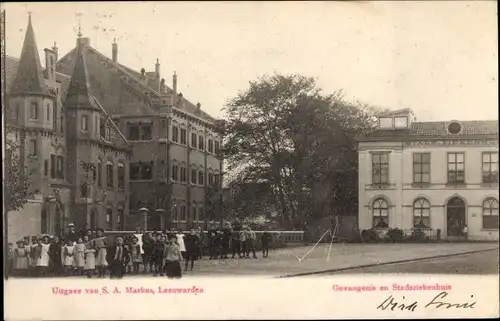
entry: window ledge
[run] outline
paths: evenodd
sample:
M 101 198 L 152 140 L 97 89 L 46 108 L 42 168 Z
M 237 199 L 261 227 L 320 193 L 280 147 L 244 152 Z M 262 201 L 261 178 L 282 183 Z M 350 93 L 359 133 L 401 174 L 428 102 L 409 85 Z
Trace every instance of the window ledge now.
M 30 155 L 29 154 L 28 159 L 38 159 L 38 155 Z
M 431 185 L 431 183 L 413 183 L 411 184 L 412 188 L 429 188 Z
M 128 182 L 133 183 L 148 183 L 153 182 L 153 179 L 132 179 Z
M 447 182 L 445 185 L 447 186 L 445 187 L 463 187 L 467 186 L 467 183 L 464 182 L 450 183 Z
M 499 184 L 498 182 L 490 183 L 483 183 L 485 182 L 479 184 L 481 185 L 479 186 L 483 187 L 487 187 L 498 188 Z
M 499 231 L 499 228 L 483 228 L 481 229 L 479 230 L 481 231 Z
M 145 140 L 132 140 L 128 139 L 128 142 L 133 143 L 148 143 L 152 141 L 153 141 L 153 139 Z

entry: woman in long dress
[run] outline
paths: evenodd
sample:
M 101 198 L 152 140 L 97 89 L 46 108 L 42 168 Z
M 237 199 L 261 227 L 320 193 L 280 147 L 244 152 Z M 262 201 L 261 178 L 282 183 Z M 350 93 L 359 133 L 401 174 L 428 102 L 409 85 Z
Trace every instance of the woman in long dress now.
M 57 236 L 54 236 L 52 242 L 49 247 L 49 260 L 50 258 L 49 267 L 53 276 L 60 276 L 62 272 L 62 244 Z
M 96 267 L 98 271 L 98 277 L 103 278 L 105 277 L 106 269 L 108 265 L 107 258 L 107 238 L 103 235 L 104 231 L 104 230 L 100 228 L 98 229 L 97 230 L 97 236 L 94 240 L 94 242 L 95 248 L 97 252 L 96 259 Z
M 67 242 L 63 249 L 64 257 L 64 261 L 65 275 L 68 276 L 70 275 L 73 269 L 74 263 L 74 248 L 75 248 L 74 244 L 71 240 L 67 240 Z
M 84 269 L 86 272 L 88 278 L 91 278 L 94 273 L 96 266 L 96 262 L 95 253 L 96 251 L 94 247 L 94 242 L 90 240 L 89 241 L 89 236 L 85 236 L 84 238 L 85 250 L 85 262 Z
M 25 276 L 29 266 L 28 260 L 29 258 L 29 251 L 25 246 L 25 241 L 21 240 L 17 242 L 17 248 L 15 249 L 14 256 L 14 270 L 16 275 L 19 276 Z
M 36 265 L 37 265 L 38 273 L 39 276 L 43 277 L 47 275 L 49 264 L 50 259 L 49 256 L 49 248 L 50 246 L 49 241 L 49 237 L 45 236 L 44 238 L 43 236 L 43 242 L 39 241 L 37 252 L 38 255 Z
M 77 239 L 77 244 L 75 245 L 74 254 L 74 264 L 76 268 L 78 275 L 83 275 L 83 272 L 85 264 L 85 245 L 83 242 L 82 236 Z

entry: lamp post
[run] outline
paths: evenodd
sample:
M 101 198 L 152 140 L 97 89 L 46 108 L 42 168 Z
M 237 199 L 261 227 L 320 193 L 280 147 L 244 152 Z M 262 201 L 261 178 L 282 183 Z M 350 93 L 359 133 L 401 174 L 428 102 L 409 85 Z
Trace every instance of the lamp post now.
M 85 222 L 89 224 L 88 202 L 89 192 L 89 188 L 91 184 L 91 181 L 90 172 L 94 173 L 96 169 L 96 166 L 92 163 L 87 163 L 81 160 L 80 164 L 86 174 L 85 187 L 85 192 L 83 196 L 85 197 Z
M 144 222 L 144 230 L 146 233 L 147 229 L 147 224 L 149 209 L 145 207 L 143 207 L 138 210 L 144 217 L 143 216 Z

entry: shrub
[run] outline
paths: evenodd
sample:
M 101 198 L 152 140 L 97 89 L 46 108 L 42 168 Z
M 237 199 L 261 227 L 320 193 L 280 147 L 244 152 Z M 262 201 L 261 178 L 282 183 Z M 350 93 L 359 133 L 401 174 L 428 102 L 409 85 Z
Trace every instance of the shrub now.
M 386 233 L 385 238 L 386 241 L 394 243 L 403 241 L 404 235 L 404 231 L 400 229 L 396 228 L 392 229 L 391 229 Z
M 429 240 L 428 236 L 427 239 L 425 233 L 423 230 L 419 229 L 413 229 L 412 232 L 411 236 L 409 237 L 409 241 L 416 242 L 420 242 L 429 241 Z
M 380 239 L 379 235 L 377 231 L 373 229 L 369 229 L 367 230 L 363 230 L 361 233 L 361 238 L 362 242 L 369 243 L 375 243 L 380 241 Z

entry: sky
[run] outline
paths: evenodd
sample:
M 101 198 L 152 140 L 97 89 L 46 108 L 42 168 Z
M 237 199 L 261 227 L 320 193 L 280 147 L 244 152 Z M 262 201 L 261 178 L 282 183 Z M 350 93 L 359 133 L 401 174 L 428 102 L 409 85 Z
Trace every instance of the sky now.
M 326 94 L 342 89 L 347 98 L 383 108 L 393 109 L 412 108 L 419 121 L 498 119 L 498 91 L 497 10 L 495 1 L 371 2 L 367 1 L 331 2 L 202 2 L 46 3 L 5 3 L 1 5 L 6 11 L 6 53 L 19 58 L 30 11 L 43 64 L 43 50 L 57 42 L 60 58 L 75 46 L 79 19 L 83 35 L 90 38 L 91 46 L 111 58 L 111 43 L 115 37 L 118 43 L 118 62 L 136 70 L 154 71 L 154 62 L 159 58 L 161 74 L 171 87 L 173 71 L 177 73 L 179 91 L 193 103 L 200 102 L 204 110 L 216 117 L 223 117 L 222 109 L 228 100 L 247 88 L 249 82 L 267 74 L 299 74 L 316 79 L 317 84 Z

